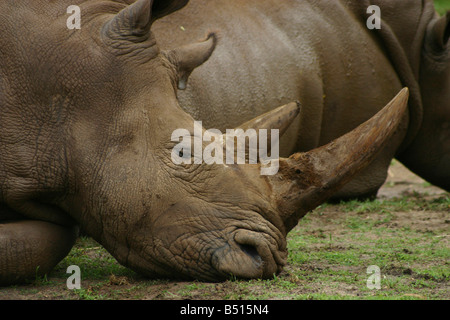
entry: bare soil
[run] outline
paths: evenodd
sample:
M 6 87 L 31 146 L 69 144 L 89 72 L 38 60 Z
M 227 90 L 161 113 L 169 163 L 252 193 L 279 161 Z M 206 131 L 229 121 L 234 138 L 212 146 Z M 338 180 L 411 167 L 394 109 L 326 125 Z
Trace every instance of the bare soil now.
M 448 194 L 443 189 L 433 186 L 426 182 L 421 178 L 410 171 L 398 162 L 396 162 L 389 168 L 388 177 L 383 187 L 378 191 L 378 198 L 385 199 L 400 198 L 404 196 L 422 196 L 426 199 L 432 199 L 442 195 Z

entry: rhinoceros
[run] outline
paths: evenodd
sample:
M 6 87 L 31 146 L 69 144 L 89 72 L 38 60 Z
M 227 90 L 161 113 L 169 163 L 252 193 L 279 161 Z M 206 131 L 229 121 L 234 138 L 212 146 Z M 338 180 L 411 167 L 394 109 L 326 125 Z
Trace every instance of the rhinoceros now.
M 332 197 L 338 200 L 352 198 L 373 198 L 385 180 L 391 160 L 395 157 L 412 171 L 431 183 L 446 190 L 450 189 L 450 12 L 440 18 L 431 0 L 293 1 L 219 1 L 197 0 L 191 2 L 183 9 L 156 22 L 153 29 L 159 44 L 166 49 L 191 42 L 202 37 L 205 29 L 217 30 L 220 40 L 211 58 L 191 75 L 188 86 L 178 94 L 181 106 L 196 119 L 202 119 L 204 127 L 231 128 L 287 102 L 298 100 L 304 105 L 299 116 L 282 139 L 281 155 L 288 156 L 294 152 L 307 151 L 325 144 L 351 130 L 372 116 L 405 85 L 410 89 L 408 118 L 401 125 L 403 133 L 397 135 L 372 163 Z M 369 29 L 367 23 L 373 15 L 367 10 L 372 4 L 380 7 L 381 29 Z M 183 78 L 181 88 L 185 87 Z
M 358 2 L 230 1 L 194 1 L 185 8 L 188 0 L 88 1 L 2 1 L 0 8 L 0 284 L 11 284 L 48 272 L 71 250 L 80 227 L 102 245 L 122 264 L 149 277 L 173 277 L 217 281 L 233 275 L 240 278 L 268 278 L 281 271 L 286 262 L 286 236 L 302 216 L 336 194 L 367 167 L 374 166 L 385 153 L 393 155 L 409 131 L 412 116 L 405 113 L 410 92 L 414 101 L 420 96 L 405 75 L 405 88 L 377 38 L 365 28 L 356 14 Z M 221 129 L 233 121 L 231 115 L 241 119 L 244 127 L 257 129 L 272 128 L 287 129 L 281 150 L 291 156 L 279 159 L 279 173 L 266 176 L 260 174 L 261 164 L 174 164 L 170 156 L 175 144 L 170 135 L 178 128 L 193 128 L 194 119 L 202 119 L 205 125 Z M 67 29 L 67 8 L 74 5 L 81 9 L 81 29 Z M 444 23 L 436 16 L 430 16 L 428 32 L 432 48 Z M 354 113 L 351 117 L 341 116 L 341 110 Z M 209 35 L 198 42 L 197 32 Z M 330 130 L 316 136 L 325 125 Z

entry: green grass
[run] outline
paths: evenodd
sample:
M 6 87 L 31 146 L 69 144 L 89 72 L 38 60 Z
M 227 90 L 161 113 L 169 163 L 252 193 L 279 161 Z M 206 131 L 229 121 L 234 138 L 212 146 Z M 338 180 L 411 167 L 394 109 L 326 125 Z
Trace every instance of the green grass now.
M 354 201 L 340 205 L 340 209 L 352 215 L 330 219 L 343 227 L 338 234 L 334 233 L 332 238 L 327 237 L 327 230 L 310 230 L 310 220 L 301 221 L 299 226 L 290 237 L 289 244 L 291 251 L 289 259 L 291 264 L 300 262 L 304 265 L 325 267 L 315 271 L 315 282 L 325 281 L 326 277 L 331 286 L 346 283 L 353 285 L 360 293 L 360 297 L 369 298 L 407 299 L 418 298 L 440 299 L 445 293 L 447 298 L 450 278 L 450 250 L 448 245 L 449 227 L 445 228 L 450 210 L 450 204 L 448 196 L 427 203 L 421 199 L 404 199 L 385 201 L 362 202 Z M 432 211 L 442 212 L 442 230 L 414 230 L 410 227 L 395 227 L 396 212 L 430 212 Z M 364 270 L 370 265 L 380 266 L 382 276 L 382 290 L 373 291 L 366 288 L 364 284 L 366 277 Z M 297 273 L 297 278 L 304 274 L 301 269 Z M 318 215 L 317 209 L 312 215 Z
M 56 269 L 57 274 L 64 277 L 68 266 L 73 265 L 79 266 L 82 271 L 83 276 L 90 279 L 97 280 L 103 279 L 113 274 L 117 276 L 128 276 L 133 274 L 130 270 L 118 264 L 114 258 L 110 255 L 97 243 L 91 239 L 86 237 L 82 237 L 78 239 L 76 246 L 75 244 L 70 253 Z
M 341 203 L 343 210 L 347 212 L 353 211 L 357 213 L 378 213 L 395 212 L 415 210 L 428 211 L 443 211 L 450 210 L 450 198 L 446 197 L 442 197 L 430 200 L 423 198 L 424 194 L 418 194 L 416 193 L 412 202 L 410 197 L 404 197 L 399 199 L 389 200 L 381 200 L 377 199 L 373 201 L 365 201 L 361 202 L 356 200 L 343 203 Z
M 435 7 L 439 14 L 443 15 L 448 10 L 450 10 L 450 0 L 434 0 Z

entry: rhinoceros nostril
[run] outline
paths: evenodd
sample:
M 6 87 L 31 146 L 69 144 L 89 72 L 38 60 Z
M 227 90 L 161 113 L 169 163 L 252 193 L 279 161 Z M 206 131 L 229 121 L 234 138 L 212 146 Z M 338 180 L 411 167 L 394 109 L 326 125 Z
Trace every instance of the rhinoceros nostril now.
M 264 274 L 264 263 L 262 258 L 255 247 L 251 245 L 234 242 L 235 243 L 230 243 L 215 251 L 211 261 L 214 268 L 220 272 L 220 274 L 226 278 L 232 275 L 238 278 L 261 278 Z
M 267 279 L 279 270 L 277 262 L 279 258 L 278 248 L 272 245 L 269 238 L 265 236 L 265 234 L 247 230 L 240 230 L 235 233 L 234 240 L 244 254 L 251 259 L 253 265 L 262 270 L 262 277 Z
M 263 263 L 262 262 L 262 259 L 257 250 L 254 246 L 246 244 L 240 244 L 238 243 L 239 246 L 242 251 L 249 256 L 256 262 L 259 264 Z

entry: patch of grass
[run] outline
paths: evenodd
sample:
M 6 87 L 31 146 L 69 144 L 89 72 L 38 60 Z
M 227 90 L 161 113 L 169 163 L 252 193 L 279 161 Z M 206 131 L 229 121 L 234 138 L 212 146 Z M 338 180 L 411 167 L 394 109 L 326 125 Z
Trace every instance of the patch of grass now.
M 90 287 L 86 289 L 82 288 L 73 290 L 73 294 L 74 294 L 79 297 L 80 300 L 101 300 L 105 298 L 104 296 L 99 294 L 98 291 L 98 289 L 93 289 Z
M 326 281 L 330 291 L 339 291 L 343 283 L 356 287 L 357 297 L 367 299 L 430 299 L 448 297 L 450 269 L 450 250 L 448 244 L 448 228 L 445 228 L 445 215 L 441 214 L 442 228 L 438 230 L 415 230 L 408 226 L 396 227 L 397 213 L 411 212 L 411 222 L 414 223 L 414 215 L 418 212 L 449 212 L 449 199 L 447 195 L 437 199 L 426 201 L 417 197 L 397 199 L 386 201 L 353 201 L 336 205 L 342 213 L 338 215 L 331 215 L 328 219 L 323 211 L 319 214 L 315 211 L 309 214 L 309 221 L 300 224 L 290 235 L 288 245 L 290 249 L 289 265 L 315 266 L 313 280 L 310 284 Z M 380 267 L 382 276 L 382 289 L 374 291 L 365 287 L 366 270 L 369 265 L 376 265 Z M 337 233 L 335 229 L 318 227 L 311 223 L 316 219 L 342 227 Z M 301 279 L 305 278 L 304 269 L 296 269 L 295 277 Z M 327 232 L 332 233 L 332 237 L 327 237 Z
M 436 9 L 441 15 L 445 14 L 447 10 L 450 10 L 450 1 L 448 0 L 434 0 L 434 4 Z
M 401 198 L 386 200 L 377 199 L 372 201 L 361 201 L 355 200 L 341 203 L 341 207 L 345 212 L 366 213 L 377 213 L 398 212 L 402 211 L 407 212 L 412 210 L 429 211 L 446 211 L 450 212 L 450 198 L 447 196 L 443 196 L 432 200 L 424 199 L 423 194 L 416 193 L 412 196 L 406 196 Z
M 68 256 L 59 264 L 55 270 L 55 275 L 62 277 L 66 277 L 66 271 L 68 266 L 73 265 L 79 266 L 83 277 L 94 280 L 101 280 L 113 274 L 117 276 L 132 276 L 135 274 L 131 270 L 120 265 L 105 249 L 92 239 L 87 237 L 80 237 Z

